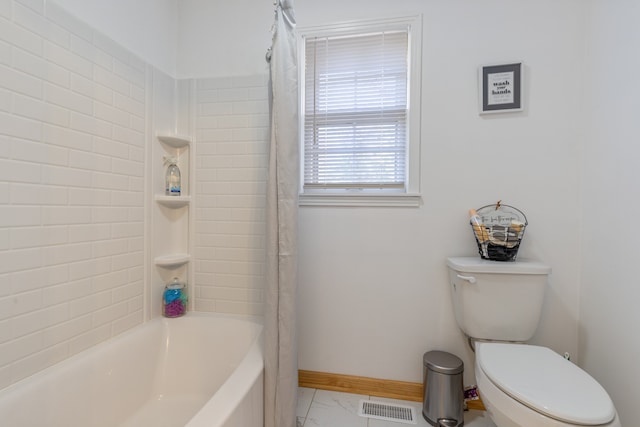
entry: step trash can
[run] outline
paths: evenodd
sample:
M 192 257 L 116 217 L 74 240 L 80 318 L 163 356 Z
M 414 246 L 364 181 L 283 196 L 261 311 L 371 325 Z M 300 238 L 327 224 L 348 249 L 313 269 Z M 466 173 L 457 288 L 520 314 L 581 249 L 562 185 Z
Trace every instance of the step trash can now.
M 423 416 L 430 425 L 438 427 L 460 427 L 464 425 L 464 402 L 463 375 L 464 365 L 462 360 L 453 354 L 442 351 L 430 351 L 423 354 L 424 382 Z

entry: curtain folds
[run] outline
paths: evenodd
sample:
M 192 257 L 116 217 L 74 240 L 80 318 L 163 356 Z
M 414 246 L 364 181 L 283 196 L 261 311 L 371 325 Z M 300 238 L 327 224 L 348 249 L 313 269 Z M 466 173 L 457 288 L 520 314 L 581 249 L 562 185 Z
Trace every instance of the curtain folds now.
M 265 317 L 265 427 L 296 427 L 297 383 L 296 291 L 297 285 L 297 230 L 299 179 L 297 52 L 293 0 L 277 0 L 270 62 L 271 138 L 267 187 L 266 216 L 266 270 Z

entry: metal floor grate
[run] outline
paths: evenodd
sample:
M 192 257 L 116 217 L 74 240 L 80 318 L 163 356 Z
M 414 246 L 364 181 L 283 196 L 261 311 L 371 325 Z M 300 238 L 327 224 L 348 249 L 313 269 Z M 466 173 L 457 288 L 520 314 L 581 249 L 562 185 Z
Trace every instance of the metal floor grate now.
M 414 408 L 409 406 L 390 404 L 379 402 L 365 400 L 361 400 L 360 403 L 358 413 L 359 416 L 383 420 L 392 421 L 408 424 L 417 424 L 415 412 Z

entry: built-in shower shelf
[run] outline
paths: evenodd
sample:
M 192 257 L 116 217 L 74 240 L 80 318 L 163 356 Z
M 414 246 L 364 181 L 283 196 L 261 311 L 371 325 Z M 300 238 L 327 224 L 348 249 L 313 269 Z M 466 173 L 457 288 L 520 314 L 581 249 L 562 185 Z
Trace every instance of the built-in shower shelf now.
M 159 256 L 154 259 L 154 264 L 161 267 L 172 268 L 178 267 L 185 264 L 189 262 L 191 258 L 190 254 L 179 253 L 177 254 L 171 254 L 167 255 Z
M 167 207 L 172 208 L 179 208 L 188 205 L 191 201 L 191 196 L 177 196 L 155 195 L 155 201 L 160 204 Z
M 160 141 L 170 146 L 175 148 L 179 148 L 187 146 L 191 143 L 191 138 L 188 136 L 173 134 L 158 134 L 157 137 Z

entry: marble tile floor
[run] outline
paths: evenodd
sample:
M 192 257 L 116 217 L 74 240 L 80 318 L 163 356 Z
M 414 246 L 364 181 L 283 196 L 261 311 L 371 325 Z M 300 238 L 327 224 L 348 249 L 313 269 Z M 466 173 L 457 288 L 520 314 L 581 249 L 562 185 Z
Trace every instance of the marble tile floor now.
M 363 399 L 408 406 L 412 406 L 416 409 L 417 427 L 431 427 L 422 416 L 422 402 L 417 402 L 380 398 L 380 397 L 329 391 L 299 387 L 298 392 L 297 421 L 297 427 L 394 427 L 413 426 L 409 424 L 362 417 L 357 414 L 359 402 Z M 483 411 L 465 411 L 465 427 L 496 427 Z

